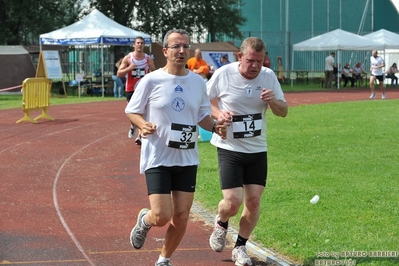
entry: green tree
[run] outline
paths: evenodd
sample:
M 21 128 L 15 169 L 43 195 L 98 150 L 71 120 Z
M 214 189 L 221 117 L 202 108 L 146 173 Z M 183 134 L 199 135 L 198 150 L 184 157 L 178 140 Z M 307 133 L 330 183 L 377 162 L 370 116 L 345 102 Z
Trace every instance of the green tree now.
M 138 4 L 137 0 L 120 0 L 122 1 L 114 0 L 89 0 L 89 10 L 85 10 L 83 14 L 85 15 L 89 14 L 92 9 L 95 8 L 97 9 L 105 15 L 121 25 L 128 27 L 131 25 L 131 21 L 134 19 L 133 15 L 135 8 Z
M 55 30 L 59 28 L 70 24 L 76 21 L 77 16 L 81 9 L 80 5 L 83 0 L 63 0 L 59 1 L 49 0 L 0 0 L 0 44 L 11 45 L 34 44 L 38 43 L 40 34 Z
M 237 0 L 219 0 L 217 1 L 203 0 L 121 0 L 117 1 L 113 0 L 90 0 L 90 8 L 94 7 L 106 15 L 122 25 L 136 29 L 156 36 L 158 40 L 162 40 L 163 35 L 170 29 L 175 28 L 182 28 L 186 30 L 190 33 L 195 33 L 199 36 L 208 32 L 211 41 L 221 40 L 221 36 L 226 35 L 233 38 L 241 38 L 242 34 L 239 30 L 239 26 L 243 25 L 246 21 L 241 12 L 241 1 Z M 91 11 L 87 10 L 86 14 Z
M 219 41 L 224 34 L 230 37 L 242 38 L 242 34 L 239 30 L 239 26 L 244 25 L 246 20 L 241 13 L 241 1 L 235 0 L 220 0 L 216 1 L 204 0 L 155 0 L 151 1 L 141 0 L 137 13 L 141 15 L 136 17 L 137 25 L 139 30 L 156 35 L 158 38 L 163 36 L 166 31 L 173 28 L 181 28 L 185 29 L 190 33 L 195 33 L 199 36 L 207 32 L 210 37 L 210 41 Z

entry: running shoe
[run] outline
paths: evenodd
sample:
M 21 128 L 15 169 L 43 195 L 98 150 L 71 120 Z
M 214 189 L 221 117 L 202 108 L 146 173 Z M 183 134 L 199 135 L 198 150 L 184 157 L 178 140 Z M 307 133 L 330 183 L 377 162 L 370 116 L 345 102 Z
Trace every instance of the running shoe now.
M 169 263 L 171 262 L 157 262 L 156 261 L 155 266 L 171 266 L 173 265 Z
M 137 222 L 135 226 L 132 230 L 130 236 L 130 242 L 133 247 L 137 249 L 139 249 L 143 246 L 146 239 L 146 236 L 151 227 L 146 226 L 142 221 L 143 217 L 148 213 L 149 209 L 145 208 L 139 212 L 137 219 Z
M 134 138 L 135 131 L 135 127 L 130 127 L 128 134 L 128 138 L 132 139 L 133 138 Z
M 234 262 L 236 266 L 251 266 L 252 264 L 252 262 L 250 258 L 247 253 L 246 248 L 243 244 L 242 246 L 238 246 L 233 249 L 232 252 L 231 260 Z
M 214 229 L 210 237 L 209 242 L 212 249 L 217 252 L 222 252 L 224 249 L 226 245 L 226 241 L 227 229 L 224 228 L 218 224 L 219 216 L 217 215 L 214 220 Z
M 141 146 L 141 138 L 142 138 L 140 134 L 139 134 L 135 141 L 135 144 L 139 146 Z

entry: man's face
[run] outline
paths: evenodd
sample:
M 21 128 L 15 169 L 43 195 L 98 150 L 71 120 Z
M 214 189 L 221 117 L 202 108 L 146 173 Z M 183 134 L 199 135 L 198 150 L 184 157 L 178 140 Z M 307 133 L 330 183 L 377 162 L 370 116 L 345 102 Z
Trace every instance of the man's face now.
M 163 49 L 164 54 L 168 62 L 179 68 L 184 68 L 187 62 L 187 60 L 189 56 L 189 50 L 190 44 L 189 46 L 190 41 L 188 36 L 186 35 L 182 35 L 178 33 L 173 33 L 169 35 L 168 40 L 168 47 Z
M 134 45 L 133 44 L 134 50 L 139 52 L 143 51 L 144 47 L 144 41 L 141 39 L 136 39 Z
M 378 52 L 375 50 L 373 52 L 372 50 L 372 55 L 375 59 L 378 55 Z
M 202 59 L 202 52 L 200 51 L 195 51 L 195 55 L 194 53 L 195 58 L 199 59 L 197 60 Z
M 241 75 L 245 78 L 250 79 L 256 78 L 262 68 L 265 54 L 264 51 L 258 52 L 254 51 L 251 47 L 247 47 L 246 51 L 244 54 L 238 53 L 239 67 Z

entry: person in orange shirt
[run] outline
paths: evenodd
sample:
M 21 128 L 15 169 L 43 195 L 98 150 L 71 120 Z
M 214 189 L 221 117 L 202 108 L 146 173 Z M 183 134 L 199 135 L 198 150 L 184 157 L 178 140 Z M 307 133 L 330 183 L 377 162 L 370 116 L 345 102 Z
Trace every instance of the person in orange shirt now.
M 195 51 L 194 57 L 190 58 L 187 62 L 187 66 L 189 70 L 193 71 L 196 74 L 201 67 L 201 73 L 203 73 L 207 75 L 209 74 L 209 68 L 207 63 L 202 57 L 202 53 L 200 49 L 198 47 Z

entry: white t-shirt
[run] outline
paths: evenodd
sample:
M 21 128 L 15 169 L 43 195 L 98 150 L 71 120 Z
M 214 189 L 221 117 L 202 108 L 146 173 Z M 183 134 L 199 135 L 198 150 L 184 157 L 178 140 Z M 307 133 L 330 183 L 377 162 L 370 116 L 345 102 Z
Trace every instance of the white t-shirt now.
M 325 60 L 325 70 L 328 71 L 332 71 L 334 70 L 333 65 L 334 67 L 334 57 L 331 55 L 330 55 L 326 57 Z
M 226 141 L 216 134 L 212 135 L 211 144 L 224 149 L 234 151 L 246 153 L 254 153 L 267 151 L 266 131 L 266 112 L 268 105 L 260 97 L 263 88 L 274 90 L 273 91 L 277 100 L 285 101 L 283 92 L 275 74 L 271 69 L 263 67 L 258 76 L 254 79 L 245 79 L 239 72 L 237 61 L 216 70 L 212 77 L 207 84 L 207 92 L 210 100 L 217 98 L 219 109 L 223 111 L 231 111 L 235 114 L 232 125 L 228 127 L 227 137 Z
M 198 165 L 199 161 L 197 141 L 198 139 L 198 128 L 197 123 L 203 120 L 205 117 L 210 115 L 210 103 L 206 93 L 206 86 L 201 76 L 190 71 L 186 76 L 177 76 L 169 74 L 161 68 L 146 75 L 140 80 L 132 97 L 125 109 L 125 113 L 131 113 L 142 114 L 145 120 L 156 124 L 157 128 L 156 133 L 148 135 L 142 139 L 140 166 L 140 172 L 143 173 L 148 169 L 161 166 L 183 166 Z
M 372 68 L 371 74 L 375 76 L 379 76 L 383 75 L 383 71 L 382 68 L 380 68 L 374 69 L 373 67 L 379 66 L 386 63 L 384 61 L 380 56 L 375 57 L 371 56 L 370 59 L 370 64 L 373 69 Z

